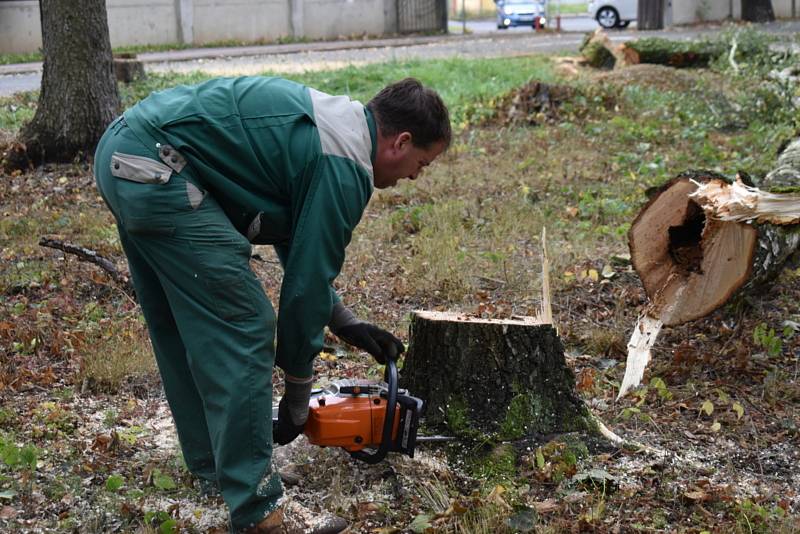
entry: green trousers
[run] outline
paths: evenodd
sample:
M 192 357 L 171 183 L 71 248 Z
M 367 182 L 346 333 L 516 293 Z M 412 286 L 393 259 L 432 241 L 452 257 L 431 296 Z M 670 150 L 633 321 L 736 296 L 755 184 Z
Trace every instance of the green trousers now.
M 231 513 L 231 530 L 236 532 L 260 521 L 274 508 L 282 492 L 279 476 L 272 469 L 272 375 L 274 359 L 275 313 L 249 264 L 251 245 L 232 225 L 214 198 L 202 190 L 188 166 L 175 173 L 160 162 L 158 149 L 150 139 L 138 139 L 121 118 L 112 123 L 98 145 L 95 162 L 95 177 L 101 193 L 116 219 L 121 243 L 127 257 L 135 290 L 146 320 L 168 403 L 171 409 L 186 464 L 194 475 L 216 483 Z

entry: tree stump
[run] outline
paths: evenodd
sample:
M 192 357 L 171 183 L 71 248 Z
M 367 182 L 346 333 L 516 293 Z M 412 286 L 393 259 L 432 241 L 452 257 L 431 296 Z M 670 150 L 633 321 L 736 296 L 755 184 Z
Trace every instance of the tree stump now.
M 402 386 L 426 402 L 425 419 L 427 424 L 435 426 L 446 424 L 451 432 L 461 436 L 496 436 L 502 439 L 517 439 L 524 436 L 587 430 L 595 428 L 587 408 L 575 392 L 575 378 L 565 361 L 563 346 L 552 324 L 537 323 L 533 318 L 515 318 L 506 320 L 474 318 L 464 314 L 422 311 L 413 314 L 410 330 L 410 344 L 402 372 Z
M 599 28 L 593 32 L 586 35 L 580 48 L 580 52 L 590 66 L 600 69 L 615 69 L 638 63 L 638 57 L 628 49 L 626 45 L 612 43 L 605 31 Z
M 137 80 L 144 79 L 146 76 L 142 61 L 137 59 L 136 54 L 122 53 L 115 54 L 113 60 L 115 77 L 117 81 L 125 83 L 130 83 Z

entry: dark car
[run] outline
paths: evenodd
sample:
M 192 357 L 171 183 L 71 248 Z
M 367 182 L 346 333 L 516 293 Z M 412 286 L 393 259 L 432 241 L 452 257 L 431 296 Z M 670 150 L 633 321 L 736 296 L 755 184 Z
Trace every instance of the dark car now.
M 497 24 L 498 29 L 506 29 L 511 26 L 530 26 L 534 28 L 540 27 L 544 27 L 546 23 L 544 6 L 543 2 L 532 0 L 496 0 Z

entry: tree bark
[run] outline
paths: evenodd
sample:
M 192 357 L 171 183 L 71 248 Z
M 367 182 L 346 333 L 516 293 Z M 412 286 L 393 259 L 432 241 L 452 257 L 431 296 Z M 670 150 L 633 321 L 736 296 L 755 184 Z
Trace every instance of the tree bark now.
M 107 126 L 119 112 L 120 102 L 114 74 L 105 0 L 40 0 L 44 63 L 41 90 L 35 117 L 22 130 L 20 140 L 26 145 L 29 157 L 36 163 L 44 161 L 71 161 L 78 157 L 90 157 Z
M 742 0 L 742 20 L 760 23 L 774 21 L 775 17 L 771 0 Z
M 664 24 L 664 0 L 638 0 L 637 11 L 637 30 L 655 30 L 662 29 Z
M 454 434 L 479 436 L 494 435 L 504 439 L 516 439 L 531 435 L 595 429 L 585 404 L 576 396 L 574 375 L 566 365 L 562 345 L 552 325 L 536 323 L 532 318 L 516 318 L 509 320 L 480 319 L 452 313 L 415 312 L 410 327 L 410 347 L 404 363 L 402 386 L 426 402 L 425 421 L 432 426 L 446 424 Z
M 784 195 L 784 204 L 794 208 L 800 218 L 800 139 L 796 139 L 782 152 L 774 169 L 758 183 L 762 191 L 752 188 L 754 203 L 747 199 L 737 201 L 739 206 L 750 203 L 754 209 L 753 215 L 741 215 L 734 220 L 725 209 L 732 204 L 727 200 L 715 205 L 713 201 L 718 192 L 725 193 L 733 187 L 725 178 L 713 173 L 699 171 L 686 173 L 670 181 L 653 194 L 649 202 L 639 213 L 629 231 L 629 244 L 633 265 L 642 282 L 653 307 L 648 313 L 668 325 L 676 325 L 705 316 L 729 300 L 734 294 L 755 291 L 775 277 L 800 246 L 800 219 L 770 212 L 763 193 L 776 190 Z M 715 192 L 697 196 L 698 184 L 713 184 Z

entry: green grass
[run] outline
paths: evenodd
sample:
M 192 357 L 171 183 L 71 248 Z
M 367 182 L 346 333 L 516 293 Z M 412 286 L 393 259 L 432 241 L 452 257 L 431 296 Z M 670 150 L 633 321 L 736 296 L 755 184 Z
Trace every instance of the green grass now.
M 333 70 L 282 75 L 330 94 L 346 94 L 357 100 L 365 103 L 387 84 L 409 76 L 419 78 L 424 84 L 435 87 L 450 108 L 452 122 L 457 127 L 464 127 L 468 121 L 478 119 L 487 115 L 495 100 L 500 96 L 532 79 L 551 80 L 555 78 L 550 60 L 544 56 L 511 57 L 500 61 L 489 59 L 455 59 L 423 61 L 392 62 Z M 123 103 L 126 108 L 146 96 L 151 91 L 163 89 L 178 84 L 197 83 L 211 77 L 200 73 L 184 75 L 151 75 L 147 80 L 123 89 Z
M 555 76 L 549 59 L 544 56 L 511 57 L 501 61 L 490 59 L 455 59 L 424 61 L 393 62 L 332 70 L 283 75 L 288 78 L 332 94 L 346 94 L 357 100 L 365 103 L 388 83 L 410 76 L 417 77 L 424 83 L 436 88 L 450 108 L 452 121 L 456 128 L 463 128 L 470 122 L 486 117 L 497 98 L 531 79 L 553 80 Z M 130 107 L 153 91 L 162 90 L 176 85 L 199 83 L 212 77 L 203 73 L 198 72 L 189 74 L 150 74 L 147 79 L 129 86 L 119 85 L 124 109 Z M 35 94 L 29 94 L 0 98 L 0 129 L 16 132 L 24 122 L 32 117 L 35 110 Z M 278 75 L 266 71 L 264 75 Z
M 559 8 L 556 2 L 551 2 L 550 7 L 550 13 L 551 17 L 556 15 L 560 8 L 560 12 L 562 15 L 569 14 L 579 14 L 583 15 L 587 14 L 587 2 L 575 3 L 568 3 L 562 2 Z

